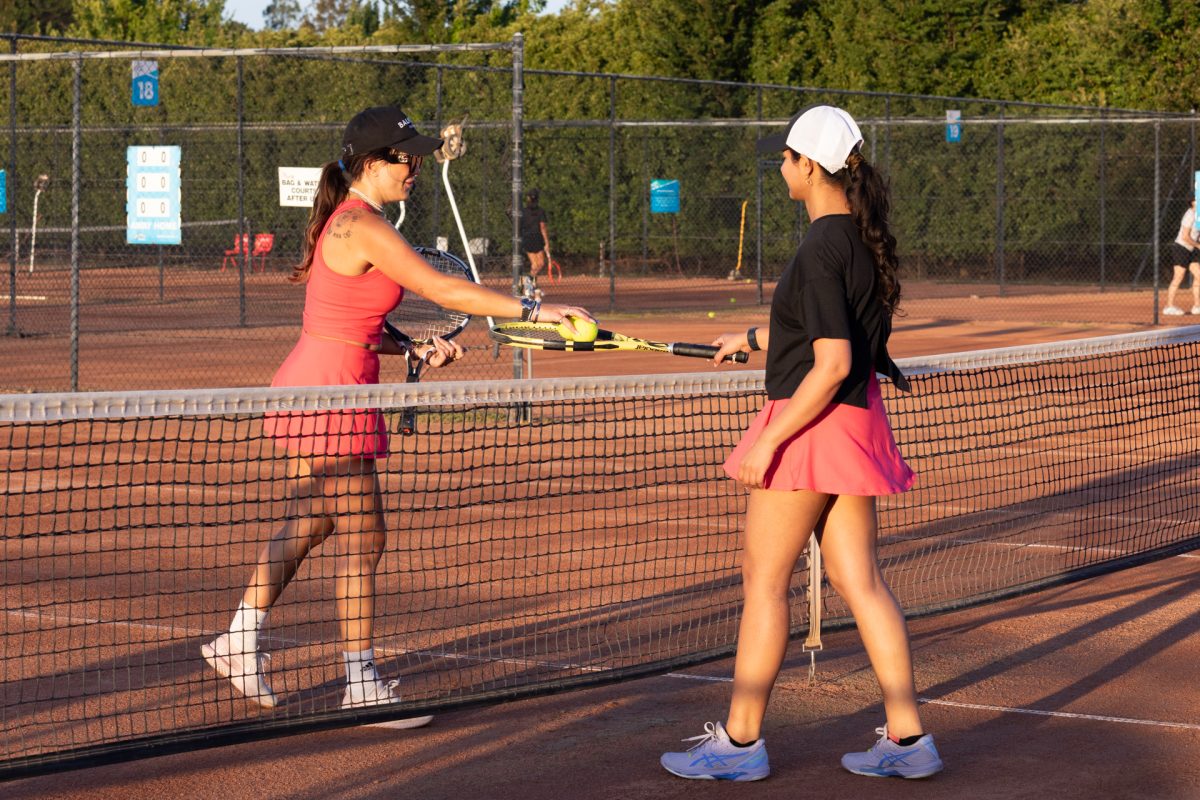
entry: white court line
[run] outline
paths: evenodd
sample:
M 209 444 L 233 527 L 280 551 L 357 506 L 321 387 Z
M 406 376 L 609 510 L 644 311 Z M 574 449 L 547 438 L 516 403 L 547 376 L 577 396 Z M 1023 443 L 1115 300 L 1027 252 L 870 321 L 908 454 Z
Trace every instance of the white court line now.
M 385 643 L 390 637 L 380 637 L 375 649 L 381 655 L 412 655 L 447 659 L 445 660 L 504 664 L 560 670 L 575 670 L 583 672 L 602 673 L 611 671 L 610 667 L 571 663 L 565 664 L 518 657 L 498 657 L 448 652 L 442 650 L 412 649 L 389 646 Z M 214 637 L 226 631 L 203 630 L 121 620 L 107 620 L 96 618 L 67 616 L 35 610 L 9 609 L 4 612 L 10 616 L 46 620 L 56 624 L 79 625 L 108 625 L 167 632 L 173 635 L 181 632 L 187 637 Z M 292 647 L 320 645 L 326 642 L 289 639 L 268 633 L 262 637 L 264 642 L 275 646 Z M 666 673 L 664 677 L 679 679 L 715 682 L 732 682 L 732 677 L 693 675 L 682 673 Z M 955 705 L 951 702 L 921 699 L 921 702 L 949 705 Z M 1174 558 L 1200 558 L 1200 554 L 1180 554 Z M 969 707 L 1016 711 L 999 707 L 963 705 Z M 1055 715 L 1061 712 L 1026 711 L 1025 713 Z M 1199 729 L 1200 725 L 1181 725 Z M 1118 721 L 1137 721 L 1112 718 Z
M 733 677 L 710 676 L 704 675 L 692 675 L 681 673 L 668 673 L 663 677 L 680 679 L 716 682 L 722 682 L 733 683 Z
M 968 703 L 924 698 L 919 698 L 920 703 L 970 709 L 1053 717 L 1154 726 L 1192 730 L 1200 730 L 1200 724 L 1162 721 L 1099 715 L 1064 712 Z

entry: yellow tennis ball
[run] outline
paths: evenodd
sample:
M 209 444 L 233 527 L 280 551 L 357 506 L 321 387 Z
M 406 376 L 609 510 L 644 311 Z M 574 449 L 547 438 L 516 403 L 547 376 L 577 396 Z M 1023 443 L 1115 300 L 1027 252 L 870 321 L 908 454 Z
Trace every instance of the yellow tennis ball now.
M 593 342 L 597 338 L 598 332 L 598 327 L 596 323 L 577 317 L 568 317 L 575 330 L 573 334 L 564 322 L 560 322 L 557 327 L 558 333 L 565 339 L 580 342 Z
M 707 313 L 707 317 L 711 319 L 716 317 L 716 312 L 714 311 L 710 311 L 708 312 Z

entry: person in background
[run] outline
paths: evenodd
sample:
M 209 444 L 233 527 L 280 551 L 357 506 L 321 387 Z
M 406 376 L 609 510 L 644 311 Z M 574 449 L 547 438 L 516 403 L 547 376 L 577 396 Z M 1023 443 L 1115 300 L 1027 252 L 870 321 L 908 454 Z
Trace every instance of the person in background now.
M 1175 305 L 1175 296 L 1181 285 L 1186 272 L 1190 271 L 1193 303 L 1189 313 L 1200 316 L 1200 249 L 1200 244 L 1195 227 L 1195 202 L 1194 198 L 1182 217 L 1179 231 L 1175 240 L 1169 248 L 1173 271 L 1173 275 L 1167 291 L 1166 305 L 1162 314 L 1170 316 L 1182 316 L 1185 312 Z
M 522 247 L 530 262 L 530 279 L 527 293 L 537 292 L 537 279 L 540 272 L 547 267 L 550 257 L 550 247 L 546 212 L 539 204 L 539 193 L 537 189 L 530 189 L 525 196 L 525 204 L 521 214 L 520 231 Z

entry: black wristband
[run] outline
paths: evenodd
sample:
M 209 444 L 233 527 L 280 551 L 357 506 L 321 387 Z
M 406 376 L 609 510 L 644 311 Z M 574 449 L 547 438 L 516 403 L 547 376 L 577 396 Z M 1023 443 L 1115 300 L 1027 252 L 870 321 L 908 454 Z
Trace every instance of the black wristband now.
M 759 351 L 761 348 L 757 340 L 756 334 L 757 328 L 753 327 L 747 330 L 747 341 L 749 346 L 752 351 Z

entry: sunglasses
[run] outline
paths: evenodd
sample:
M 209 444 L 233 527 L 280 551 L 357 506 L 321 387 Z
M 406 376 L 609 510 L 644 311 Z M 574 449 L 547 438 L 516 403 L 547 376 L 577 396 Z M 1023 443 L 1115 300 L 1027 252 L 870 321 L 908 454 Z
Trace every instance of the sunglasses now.
M 410 165 L 415 169 L 420 167 L 423 162 L 424 156 L 410 154 L 399 151 L 393 148 L 389 148 L 382 152 L 381 158 L 389 164 L 406 165 Z

